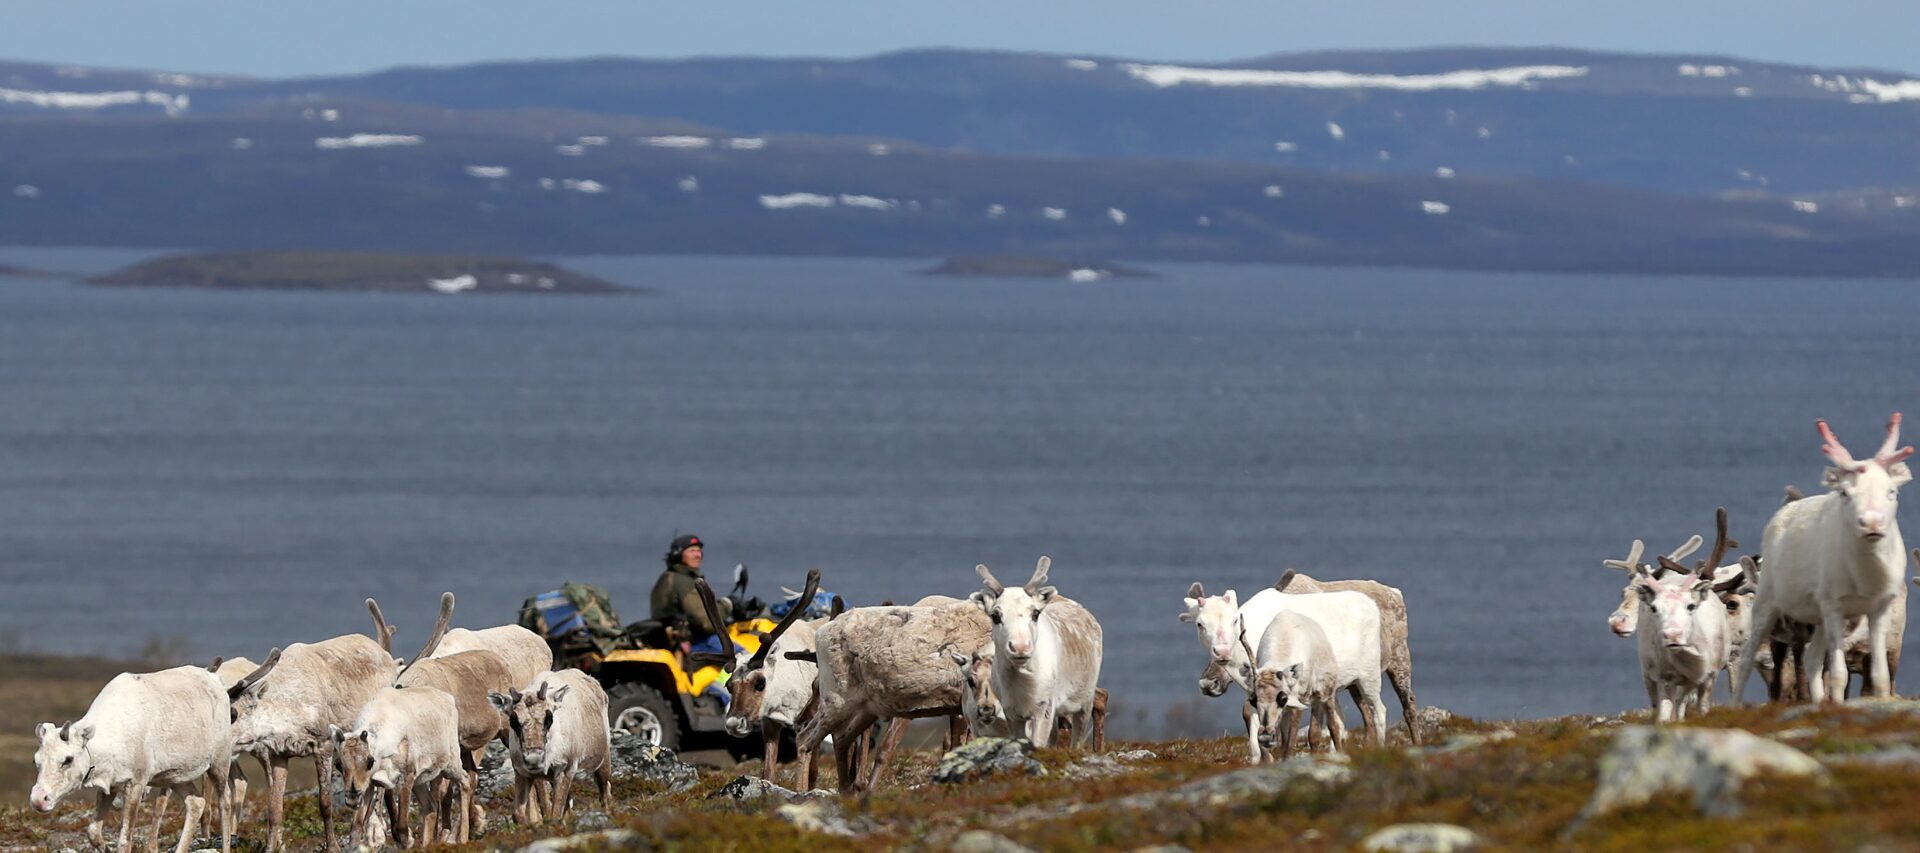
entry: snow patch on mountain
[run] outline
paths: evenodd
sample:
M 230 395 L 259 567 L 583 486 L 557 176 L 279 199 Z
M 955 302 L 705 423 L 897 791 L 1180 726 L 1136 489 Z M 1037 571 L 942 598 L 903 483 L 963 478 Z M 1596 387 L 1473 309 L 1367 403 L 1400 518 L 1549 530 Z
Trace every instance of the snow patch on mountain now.
M 898 206 L 898 202 L 869 195 L 849 194 L 841 194 L 838 199 L 841 205 L 849 207 L 857 207 L 881 210 L 890 210 Z
M 641 144 L 651 147 L 668 148 L 693 149 L 706 148 L 711 146 L 713 140 L 706 137 L 683 135 L 648 136 L 640 139 Z
M 766 142 L 765 138 L 748 138 L 736 137 L 727 140 L 727 147 L 736 150 L 758 150 L 765 147 Z
M 1405 91 L 1468 90 L 1497 86 L 1515 87 L 1542 80 L 1584 76 L 1590 72 L 1587 67 L 1556 65 L 1522 66 L 1494 69 L 1474 69 L 1419 75 L 1363 74 L 1339 71 L 1282 71 L 1251 69 L 1228 69 L 1128 63 L 1122 66 L 1131 76 L 1162 88 L 1184 85 L 1233 86 L 1255 86 L 1338 89 L 1379 88 Z
M 424 140 L 423 136 L 411 134 L 385 134 L 358 133 L 343 137 L 322 137 L 314 139 L 316 148 L 332 150 L 362 148 L 405 147 L 422 144 Z
M 1429 215 L 1447 215 L 1450 211 L 1450 205 L 1444 202 L 1429 200 L 1423 200 L 1421 203 L 1423 212 Z
M 465 169 L 466 174 L 473 177 L 485 179 L 499 179 L 508 177 L 510 173 L 510 168 L 502 166 L 467 165 Z
M 1066 67 L 1073 70 L 1090 71 L 1097 70 L 1099 66 L 1099 62 L 1083 59 L 1067 59 L 1065 62 Z
M 807 207 L 824 208 L 836 206 L 836 199 L 831 196 L 801 192 L 778 195 L 759 195 L 759 203 L 763 208 L 775 210 Z
M 0 104 L 22 104 L 41 108 L 93 110 L 111 107 L 143 104 L 159 106 L 170 116 L 180 115 L 188 109 L 190 102 L 189 95 L 154 91 L 126 91 L 70 92 L 0 88 Z

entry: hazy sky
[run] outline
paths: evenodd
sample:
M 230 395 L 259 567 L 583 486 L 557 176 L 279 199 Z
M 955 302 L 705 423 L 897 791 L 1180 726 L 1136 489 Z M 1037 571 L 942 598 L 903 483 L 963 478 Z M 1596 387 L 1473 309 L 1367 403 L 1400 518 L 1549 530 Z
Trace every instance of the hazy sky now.
M 1920 70 L 1920 7 L 1908 0 L 1266 0 L 680 0 L 147 0 L 0 0 L 0 59 L 280 76 L 369 70 L 403 64 L 445 65 L 492 59 L 619 55 L 661 57 L 701 55 L 857 56 L 912 47 L 949 46 L 1217 61 L 1284 50 L 1448 44 L 1557 45 L 1640 51 L 1718 53 L 1811 64 Z

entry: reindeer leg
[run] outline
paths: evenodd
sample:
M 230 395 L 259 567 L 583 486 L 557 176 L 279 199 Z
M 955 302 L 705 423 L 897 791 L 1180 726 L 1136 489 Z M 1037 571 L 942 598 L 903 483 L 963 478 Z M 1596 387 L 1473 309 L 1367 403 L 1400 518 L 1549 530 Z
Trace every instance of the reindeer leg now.
M 131 848 L 131 829 L 137 818 L 138 807 L 143 795 L 144 787 L 135 782 L 124 786 L 121 827 L 116 849 L 124 853 Z
M 778 757 L 782 725 L 770 719 L 762 719 L 761 730 L 763 741 L 764 765 L 763 776 L 765 780 L 778 784 Z
M 1410 743 L 1417 746 L 1422 744 L 1418 723 L 1418 705 L 1412 684 L 1412 673 L 1410 664 L 1403 662 L 1398 662 L 1386 672 L 1390 684 L 1399 700 L 1403 713 L 1403 719 L 1409 735 Z
M 110 792 L 96 792 L 95 812 L 86 827 L 86 835 L 93 851 L 102 851 L 106 850 L 105 824 L 112 811 L 112 797 Z
M 1863 691 L 1879 699 L 1893 695 L 1887 645 L 1889 622 L 1885 607 L 1868 616 L 1868 628 L 1870 640 L 1870 656 L 1868 664 L 1869 684 L 1863 685 Z
M 324 851 L 333 851 L 337 843 L 333 818 L 333 786 L 336 769 L 333 740 L 328 737 L 322 737 L 317 744 L 314 755 L 318 780 L 318 790 L 316 794 L 324 837 Z
M 884 772 L 889 766 L 897 749 L 904 738 L 911 721 L 905 718 L 894 718 L 890 723 L 880 747 L 876 752 L 875 759 L 865 787 L 867 791 L 875 790 L 882 780 Z
M 266 850 L 272 853 L 285 850 L 284 827 L 284 814 L 288 756 L 277 753 L 268 755 L 268 780 L 269 784 L 268 815 L 269 828 Z
M 150 787 L 142 790 L 141 799 L 143 800 L 149 795 L 153 795 L 152 821 L 150 831 L 145 843 L 146 853 L 157 853 L 165 819 L 170 804 L 170 793 L 168 789 Z

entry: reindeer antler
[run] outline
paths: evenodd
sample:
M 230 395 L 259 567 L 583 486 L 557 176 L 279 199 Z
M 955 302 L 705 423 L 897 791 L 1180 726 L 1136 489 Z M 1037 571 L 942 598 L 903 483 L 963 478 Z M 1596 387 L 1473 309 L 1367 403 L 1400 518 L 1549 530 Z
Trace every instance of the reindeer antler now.
M 381 644 L 383 651 L 391 653 L 391 641 L 394 631 L 392 627 L 388 624 L 381 609 L 374 598 L 369 597 L 365 601 L 375 625 L 374 639 Z
M 1024 586 L 1025 591 L 1030 594 L 1035 594 L 1046 582 L 1051 563 L 1050 557 L 1044 555 L 1038 558 L 1034 573 L 1030 579 Z
M 265 677 L 279 662 L 281 655 L 281 649 L 277 647 L 272 649 L 263 664 L 237 682 L 228 689 L 229 702 L 237 699 L 255 684 Z
M 1638 570 L 1645 548 L 1644 542 L 1639 539 L 1634 539 L 1627 560 L 1603 560 L 1603 566 L 1622 570 L 1632 573 Z
M 1004 587 L 994 576 L 988 567 L 983 564 L 976 564 L 976 572 L 981 578 L 984 586 L 987 591 L 996 597 L 1003 593 Z
M 1821 450 L 1835 466 L 1844 470 L 1855 472 L 1863 471 L 1865 466 L 1856 461 L 1845 447 L 1840 442 L 1824 419 L 1817 419 L 1816 426 L 1823 440 Z
M 1875 460 L 1885 468 L 1910 457 L 1916 452 L 1912 446 L 1898 448 L 1900 427 L 1902 419 L 1901 413 L 1893 412 L 1886 427 L 1886 436 L 1881 447 L 1875 456 Z
M 1696 563 L 1696 570 L 1705 577 L 1712 577 L 1729 548 L 1739 546 L 1738 542 L 1728 537 L 1728 514 L 1725 507 L 1718 507 L 1716 514 L 1716 538 L 1714 546 L 1707 559 Z
M 696 590 L 716 635 L 725 649 L 724 660 L 717 659 L 709 653 L 689 656 L 698 661 L 719 664 L 726 672 L 732 672 L 737 662 L 737 652 L 720 612 L 715 596 L 703 577 L 695 579 Z
M 804 615 L 818 589 L 821 579 L 821 571 L 817 568 L 811 568 L 806 577 L 804 588 L 795 604 L 776 626 L 763 638 L 760 646 L 744 666 L 744 670 L 751 671 L 763 665 L 776 640 Z

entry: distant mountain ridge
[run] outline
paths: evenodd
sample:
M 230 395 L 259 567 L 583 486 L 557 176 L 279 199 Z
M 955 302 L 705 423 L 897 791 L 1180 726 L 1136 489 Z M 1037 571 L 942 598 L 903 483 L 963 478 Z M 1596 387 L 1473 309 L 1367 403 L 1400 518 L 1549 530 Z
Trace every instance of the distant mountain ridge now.
M 0 238 L 14 244 L 519 253 L 672 253 L 1160 259 L 1627 272 L 1920 276 L 1920 104 L 1905 101 L 1906 81 L 1848 76 L 1852 94 L 1795 82 L 1798 69 L 1554 51 L 1433 51 L 1272 57 L 1227 67 L 1132 63 L 1096 58 L 942 51 L 853 60 L 589 60 L 392 71 L 354 77 L 284 81 L 0 64 Z M 1728 179 L 1703 183 L 1705 172 L 1771 157 L 1781 172 L 1739 167 Z M 1751 96 L 1722 93 L 1734 80 L 1755 84 Z M 1853 103 L 1868 92 L 1891 92 L 1886 103 Z M 1258 156 L 1224 155 L 1258 142 Z
M 361 75 L 275 80 L 91 71 L 22 65 L 0 66 L 0 87 L 81 91 L 95 84 L 188 97 L 193 112 L 224 112 L 271 100 L 379 100 L 474 110 L 541 108 L 681 120 L 746 135 L 787 134 L 889 138 L 937 148 L 1019 156 L 1221 160 L 1322 172 L 1415 175 L 1452 174 L 1601 182 L 1672 192 L 1805 192 L 1920 184 L 1920 80 L 1902 72 L 1789 65 L 1711 55 L 1640 55 L 1553 48 L 1435 48 L 1278 54 L 1228 63 L 1169 63 L 1107 57 L 945 50 L 909 51 L 851 60 L 735 58 L 656 60 L 614 58 L 480 64 L 447 68 L 401 68 Z M 1485 82 L 1485 72 L 1549 69 Z M 44 110 L 1 97 L 0 111 Z M 143 103 L 122 108 L 159 112 L 161 107 Z

